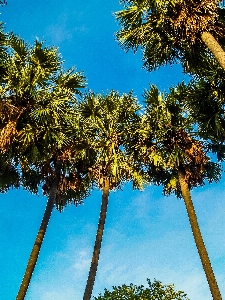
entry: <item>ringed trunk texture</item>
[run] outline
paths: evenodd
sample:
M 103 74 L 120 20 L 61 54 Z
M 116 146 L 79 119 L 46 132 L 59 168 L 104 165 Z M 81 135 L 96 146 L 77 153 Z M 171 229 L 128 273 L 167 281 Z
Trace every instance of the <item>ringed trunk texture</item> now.
M 109 182 L 110 181 L 106 180 L 105 185 L 103 189 L 102 200 L 101 209 L 96 237 L 94 248 L 91 265 L 84 294 L 83 299 L 84 300 L 90 300 L 91 298 L 93 288 L 97 270 L 102 240 L 104 228 L 106 217 L 108 203 L 109 195 Z
M 190 190 L 189 189 L 188 184 L 185 179 L 185 175 L 183 171 L 184 170 L 179 169 L 178 172 L 179 177 L 179 181 L 181 188 L 182 195 L 184 200 L 189 220 L 197 249 L 201 260 L 204 271 L 205 272 L 208 283 L 212 296 L 214 300 L 222 300 L 222 297 L 220 293 L 219 289 L 210 261 L 204 242 L 201 233 L 198 223 L 197 218 L 195 211 L 190 194 Z
M 60 177 L 61 164 L 60 160 L 56 162 L 55 172 L 56 174 L 51 186 L 49 196 L 44 214 L 38 233 L 32 250 L 30 256 L 26 269 L 20 288 L 16 298 L 16 300 L 22 300 L 24 299 L 29 286 L 32 275 L 37 262 L 38 257 L 47 228 L 51 215 L 54 205 Z
M 212 34 L 208 32 L 204 32 L 201 34 L 201 38 L 202 40 L 213 54 L 223 69 L 225 69 L 225 53 L 221 46 L 220 45 L 217 41 L 212 35 Z

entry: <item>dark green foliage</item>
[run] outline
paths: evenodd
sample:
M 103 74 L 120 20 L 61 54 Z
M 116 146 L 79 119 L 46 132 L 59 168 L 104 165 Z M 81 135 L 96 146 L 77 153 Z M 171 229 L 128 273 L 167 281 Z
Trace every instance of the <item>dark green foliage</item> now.
M 195 75 L 193 80 L 187 85 L 183 83 L 173 90 L 172 97 L 184 107 L 194 127 L 193 135 L 194 135 L 199 139 L 203 139 L 205 147 L 210 151 L 217 154 L 218 160 L 224 160 L 225 120 L 224 114 L 225 110 L 225 92 L 224 77 L 225 75 L 224 70 L 215 65 L 209 69 L 205 69 L 200 77 L 200 73 Z M 213 59 L 209 60 L 213 62 Z
M 7 158 L 3 156 L 0 156 L 0 192 L 7 192 L 11 187 L 18 188 L 19 188 L 20 184 L 21 184 L 20 179 L 20 174 L 18 169 L 12 161 L 6 160 Z
M 36 194 L 38 193 L 38 189 L 43 180 L 43 177 L 39 169 L 38 168 L 32 169 L 30 166 L 30 168 L 23 170 L 22 169 L 21 180 L 21 184 L 23 187 L 25 189 L 31 192 Z
M 147 280 L 148 284 L 148 288 L 145 289 L 143 285 L 138 286 L 131 284 L 129 286 L 125 285 L 119 286 L 113 286 L 113 291 L 108 291 L 107 288 L 102 296 L 101 293 L 98 297 L 94 297 L 94 300 L 150 300 L 188 300 L 187 295 L 182 291 L 176 291 L 174 284 L 164 285 L 163 286 L 162 282 L 156 280 L 152 283 L 149 278 Z

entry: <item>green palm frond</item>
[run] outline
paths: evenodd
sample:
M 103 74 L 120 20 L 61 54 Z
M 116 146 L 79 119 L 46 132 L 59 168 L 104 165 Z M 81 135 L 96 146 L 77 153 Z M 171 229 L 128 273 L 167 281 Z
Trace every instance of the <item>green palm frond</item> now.
M 25 62 L 24 61 L 27 56 L 29 52 L 29 48 L 27 44 L 26 44 L 24 40 L 23 40 L 18 36 L 13 33 L 10 33 L 8 37 L 8 40 L 11 48 L 15 54 L 15 56 L 16 60 L 20 60 L 21 62 Z
M 71 69 L 64 73 L 65 72 L 60 72 L 60 73 L 55 80 L 56 85 L 57 83 L 57 88 L 61 89 L 65 89 L 69 90 L 74 93 L 79 94 L 80 94 L 79 88 L 84 88 L 86 83 L 85 82 L 85 78 L 82 72 L 73 72 L 76 70 L 73 68 Z
M 112 91 L 106 95 L 90 93 L 84 96 L 84 100 L 80 102 L 79 110 L 81 114 L 83 138 L 87 140 L 89 147 L 95 152 L 95 160 L 90 169 L 90 176 L 94 178 L 97 185 L 102 189 L 104 182 L 104 178 L 108 178 L 110 182 L 110 189 L 116 188 L 128 180 L 132 180 L 132 165 L 125 152 L 124 143 L 127 138 L 127 134 L 130 130 L 129 127 L 138 115 L 137 114 L 140 107 L 137 103 L 137 99 L 132 94 L 132 93 L 120 95 L 117 91 Z
M 39 42 L 41 41 L 35 40 L 35 45 L 31 52 L 30 59 L 33 65 L 37 68 L 41 68 L 51 73 L 59 70 L 62 63 L 61 61 L 61 57 L 58 53 L 58 49 L 54 47 L 43 47 L 44 42 Z
M 0 62 L 0 66 L 4 64 L 4 60 L 7 56 L 7 51 L 6 53 L 7 45 L 7 35 L 4 31 L 4 27 L 2 22 L 0 22 L 0 58 L 1 58 Z

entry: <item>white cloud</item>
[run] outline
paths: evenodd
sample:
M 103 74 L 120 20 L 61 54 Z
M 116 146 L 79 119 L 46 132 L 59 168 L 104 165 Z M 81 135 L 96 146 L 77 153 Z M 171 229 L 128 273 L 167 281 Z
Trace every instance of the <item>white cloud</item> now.
M 86 273 L 90 266 L 90 254 L 88 257 L 88 252 L 91 252 L 84 249 L 78 253 L 74 259 L 76 261 L 73 266 L 74 269 L 79 272 L 83 274 L 83 273 L 87 274 Z
M 64 288 L 62 289 L 58 288 L 58 289 L 54 287 L 54 290 L 50 291 L 43 291 L 42 295 L 39 296 L 42 297 L 38 299 L 43 300 L 52 300 L 50 299 L 59 300 L 70 300 L 75 299 L 74 294 L 75 296 L 75 291 L 73 289 L 69 288 Z M 79 299 L 81 299 L 80 297 Z

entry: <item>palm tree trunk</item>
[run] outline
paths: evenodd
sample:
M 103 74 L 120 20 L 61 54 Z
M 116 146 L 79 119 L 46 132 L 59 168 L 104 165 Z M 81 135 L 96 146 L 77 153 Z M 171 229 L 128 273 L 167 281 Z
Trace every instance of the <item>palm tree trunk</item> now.
M 200 230 L 198 223 L 197 218 L 195 211 L 190 194 L 190 190 L 189 189 L 188 184 L 185 179 L 185 175 L 184 171 L 180 168 L 178 169 L 179 181 L 180 185 L 182 194 L 185 204 L 188 215 L 189 220 L 197 249 L 201 260 L 204 271 L 205 272 L 208 283 L 212 296 L 214 300 L 222 300 L 222 296 L 221 296 L 211 264 Z
M 208 32 L 204 32 L 201 34 L 201 38 L 202 40 L 213 54 L 223 69 L 225 69 L 225 53 L 221 46 L 220 45 L 217 41 L 212 35 L 212 34 Z
M 89 273 L 85 290 L 83 298 L 83 300 L 90 300 L 91 298 L 93 288 L 97 270 L 102 240 L 104 228 L 106 217 L 108 203 L 109 193 L 109 180 L 105 180 L 105 185 L 103 189 L 102 200 L 101 209 L 98 226 L 95 243 L 92 259 L 92 260 Z
M 54 205 L 60 177 L 61 164 L 60 160 L 56 162 L 55 171 L 55 177 L 53 181 L 51 186 L 48 200 L 45 211 L 39 230 L 32 250 L 30 256 L 22 282 L 19 291 L 17 295 L 16 300 L 23 300 L 25 297 L 27 290 L 29 286 L 32 275 L 37 262 L 38 257 L 47 228 L 51 215 Z

